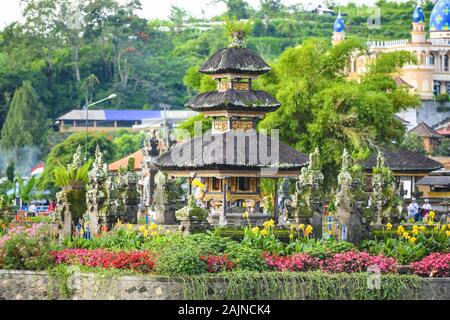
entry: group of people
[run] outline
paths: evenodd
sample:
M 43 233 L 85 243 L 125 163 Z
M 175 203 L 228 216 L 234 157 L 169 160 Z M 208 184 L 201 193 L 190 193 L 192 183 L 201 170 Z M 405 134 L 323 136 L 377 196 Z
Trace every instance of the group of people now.
M 421 208 L 414 197 L 412 200 L 411 204 L 410 204 L 407 209 L 408 211 L 407 220 L 415 219 L 413 221 L 418 222 L 423 221 L 424 218 L 427 218 L 428 214 L 432 211 L 432 207 L 428 199 L 424 199 L 424 203 Z
M 28 208 L 27 215 L 28 216 L 34 217 L 39 216 L 39 211 L 37 207 L 33 202 Z M 48 214 L 51 216 L 54 212 L 56 207 L 52 200 L 49 203 L 48 210 Z

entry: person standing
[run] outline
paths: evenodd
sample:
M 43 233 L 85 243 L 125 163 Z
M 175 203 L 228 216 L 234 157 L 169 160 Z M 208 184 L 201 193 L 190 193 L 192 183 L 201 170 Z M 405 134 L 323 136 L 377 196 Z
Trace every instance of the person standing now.
M 429 199 L 425 199 L 424 202 L 422 216 L 422 218 L 426 218 L 431 211 L 432 211 L 432 207 L 430 203 L 429 204 Z
M 417 221 L 419 212 L 419 207 L 417 203 L 415 198 L 412 198 L 412 200 L 411 204 L 407 207 L 408 213 L 407 220 L 414 219 L 414 221 Z

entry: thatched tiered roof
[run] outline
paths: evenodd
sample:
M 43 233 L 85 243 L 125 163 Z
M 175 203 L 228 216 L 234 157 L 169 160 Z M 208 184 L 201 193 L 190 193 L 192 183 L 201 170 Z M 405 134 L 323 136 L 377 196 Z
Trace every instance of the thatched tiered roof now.
M 200 72 L 206 74 L 223 74 L 230 73 L 258 75 L 271 71 L 270 66 L 255 52 L 246 48 L 235 47 L 231 48 L 226 48 L 219 51 L 210 58 L 201 67 Z
M 278 101 L 267 92 L 255 90 L 243 91 L 228 90 L 226 91 L 216 91 L 199 94 L 188 102 L 185 106 L 193 110 L 201 112 L 217 110 L 238 111 L 238 110 L 259 111 L 270 112 L 275 111 L 282 105 Z
M 419 153 L 403 149 L 393 151 L 391 150 L 384 150 L 383 152 L 385 159 L 385 163 L 387 167 L 391 170 L 395 172 L 407 173 L 422 172 L 429 172 L 437 170 L 442 168 L 442 164 Z M 377 156 L 378 155 L 374 154 L 366 160 L 364 164 L 364 168 L 370 173 L 377 163 Z
M 236 173 L 244 171 L 259 171 L 265 168 L 271 168 L 286 172 L 298 173 L 302 167 L 306 166 L 309 160 L 307 156 L 297 151 L 283 143 L 279 142 L 278 156 L 271 154 L 272 139 L 264 135 L 253 131 L 251 132 L 242 132 L 238 133 L 234 132 L 212 133 L 197 137 L 176 146 L 168 153 L 161 156 L 156 160 L 155 164 L 160 170 L 167 171 L 201 171 L 224 170 L 233 171 Z M 262 158 L 275 158 L 274 163 L 269 163 Z M 215 152 L 221 152 L 221 154 L 215 154 Z

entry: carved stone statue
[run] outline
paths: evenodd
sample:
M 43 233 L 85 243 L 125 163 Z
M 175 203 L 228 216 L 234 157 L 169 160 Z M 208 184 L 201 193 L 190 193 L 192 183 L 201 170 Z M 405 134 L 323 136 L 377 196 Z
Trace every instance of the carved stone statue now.
M 392 213 L 392 209 L 395 205 L 395 200 L 397 187 L 395 183 L 395 179 L 391 170 L 385 166 L 385 159 L 382 153 L 379 151 L 377 158 L 377 166 L 373 169 L 372 186 L 372 203 L 375 207 L 377 213 L 377 217 L 376 224 L 380 226 L 383 224 L 383 220 L 390 220 Z M 395 212 L 397 209 L 395 207 Z
M 292 217 L 296 223 L 309 223 L 313 224 L 315 237 L 317 238 L 321 237 L 322 223 L 322 206 L 324 198 L 323 189 L 323 184 L 324 178 L 320 161 L 320 153 L 318 148 L 310 155 L 309 166 L 302 169 L 299 179 L 296 184 L 296 193 L 294 207 Z
M 352 165 L 350 156 L 346 149 L 344 150 L 341 170 L 338 176 L 338 190 L 335 203 L 337 211 L 337 218 L 339 226 L 339 231 L 338 238 L 347 241 L 357 244 L 361 242 L 362 238 L 362 218 L 359 210 L 355 206 L 355 198 L 353 194 L 353 179 L 350 170 Z
M 99 232 L 99 227 L 107 226 L 106 209 L 104 207 L 107 196 L 106 182 L 108 177 L 107 165 L 103 161 L 103 154 L 101 151 L 99 146 L 97 145 L 93 166 L 89 174 L 89 190 L 86 197 L 88 217 L 90 218 L 89 225 L 91 229 L 90 232 L 95 237 Z
M 166 174 L 160 171 L 156 174 L 155 179 L 155 193 L 154 197 L 156 214 L 155 221 L 158 224 L 166 224 L 164 225 L 176 224 L 175 212 L 181 208 L 180 201 L 182 190 L 179 189 L 174 180 L 170 180 Z

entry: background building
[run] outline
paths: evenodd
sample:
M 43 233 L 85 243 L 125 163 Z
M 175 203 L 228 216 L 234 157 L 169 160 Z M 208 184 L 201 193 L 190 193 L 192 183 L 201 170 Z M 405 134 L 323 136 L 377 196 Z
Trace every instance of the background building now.
M 89 110 L 87 113 L 86 110 L 74 110 L 58 118 L 57 124 L 61 132 L 77 132 L 86 130 L 86 123 L 90 132 L 107 131 L 113 131 L 123 129 L 136 129 L 155 128 L 160 127 L 166 123 L 170 125 L 175 125 L 198 113 L 190 111 L 171 111 L 149 110 Z

